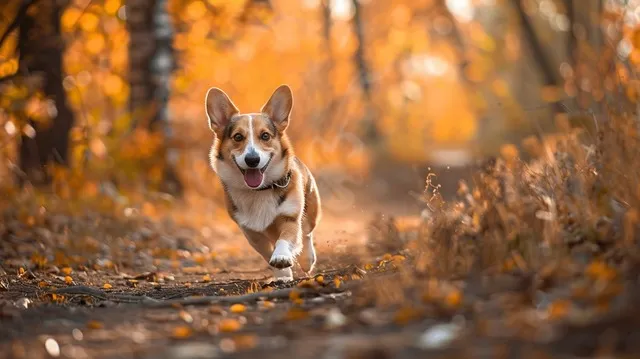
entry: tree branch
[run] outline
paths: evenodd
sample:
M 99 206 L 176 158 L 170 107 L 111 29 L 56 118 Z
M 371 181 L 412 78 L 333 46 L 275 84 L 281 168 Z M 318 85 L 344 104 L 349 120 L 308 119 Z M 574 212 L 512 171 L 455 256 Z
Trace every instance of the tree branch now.
M 0 38 L 0 48 L 13 31 L 17 29 L 19 25 L 23 20 L 30 6 L 34 4 L 38 0 L 26 0 L 22 2 L 22 3 L 13 21 L 10 23 L 5 32 Z

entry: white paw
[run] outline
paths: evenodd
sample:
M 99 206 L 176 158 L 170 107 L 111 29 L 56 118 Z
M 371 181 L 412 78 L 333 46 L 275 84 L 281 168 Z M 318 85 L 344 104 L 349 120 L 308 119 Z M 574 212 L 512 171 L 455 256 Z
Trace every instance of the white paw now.
M 269 264 L 273 267 L 278 269 L 282 269 L 289 268 L 293 266 L 294 258 L 292 253 L 289 247 L 289 243 L 284 240 L 278 240 L 275 247 L 274 251 L 270 259 Z
M 272 268 L 273 272 L 274 281 L 281 281 L 288 282 L 293 280 L 293 274 L 291 268 L 280 269 L 276 268 Z

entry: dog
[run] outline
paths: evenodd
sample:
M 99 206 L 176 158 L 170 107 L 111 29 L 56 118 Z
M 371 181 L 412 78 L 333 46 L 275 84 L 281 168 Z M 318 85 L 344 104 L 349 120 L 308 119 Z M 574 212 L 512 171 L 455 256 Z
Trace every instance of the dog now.
M 272 269 L 275 280 L 293 281 L 293 267 L 296 262 L 308 276 L 313 271 L 316 261 L 313 233 L 321 218 L 321 201 L 316 182 L 310 170 L 294 153 L 290 140 L 286 132 L 289 124 L 293 101 L 292 90 L 286 85 L 281 85 L 274 92 L 258 113 L 241 113 L 224 91 L 214 86 L 208 90 L 205 99 L 205 107 L 209 126 L 215 136 L 210 152 L 210 164 L 224 188 L 225 204 L 229 215 L 239 227 L 250 244 L 266 261 Z

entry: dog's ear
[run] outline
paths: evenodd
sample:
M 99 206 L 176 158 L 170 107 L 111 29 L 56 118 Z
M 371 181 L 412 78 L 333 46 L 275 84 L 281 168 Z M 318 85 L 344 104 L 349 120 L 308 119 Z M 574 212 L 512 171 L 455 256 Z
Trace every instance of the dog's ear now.
M 293 104 L 293 98 L 291 89 L 286 85 L 281 85 L 276 89 L 267 102 L 260 111 L 267 114 L 274 123 L 278 131 L 282 132 L 287 128 L 289 121 L 289 116 L 291 112 Z
M 225 92 L 218 88 L 213 87 L 209 89 L 206 95 L 205 102 L 205 106 L 210 129 L 218 135 L 220 135 L 222 131 L 227 125 L 233 115 L 239 113 L 238 109 L 226 94 Z

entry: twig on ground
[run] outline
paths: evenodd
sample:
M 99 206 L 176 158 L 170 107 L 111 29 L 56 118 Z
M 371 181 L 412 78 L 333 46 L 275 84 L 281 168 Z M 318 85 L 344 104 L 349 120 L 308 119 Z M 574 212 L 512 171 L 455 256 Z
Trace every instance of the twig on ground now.
M 157 302 L 157 300 L 143 295 L 141 296 L 112 293 L 107 293 L 101 290 L 86 286 L 81 285 L 77 286 L 72 286 L 53 290 L 52 292 L 56 294 L 71 295 L 84 295 L 89 296 L 103 300 L 108 300 L 120 303 L 138 303 L 143 302 L 148 303 Z
M 320 296 L 324 294 L 337 294 L 345 292 L 353 288 L 355 285 L 346 285 L 339 289 L 332 288 L 328 290 L 304 289 L 297 287 L 293 287 L 280 289 L 269 292 L 258 292 L 234 296 L 210 296 L 194 297 L 179 299 L 159 301 L 155 300 L 152 302 L 143 301 L 143 304 L 153 308 L 177 306 L 222 304 L 255 302 L 261 299 L 265 300 L 282 299 L 289 298 L 290 294 L 295 291 L 300 292 L 300 297 L 311 296 Z

